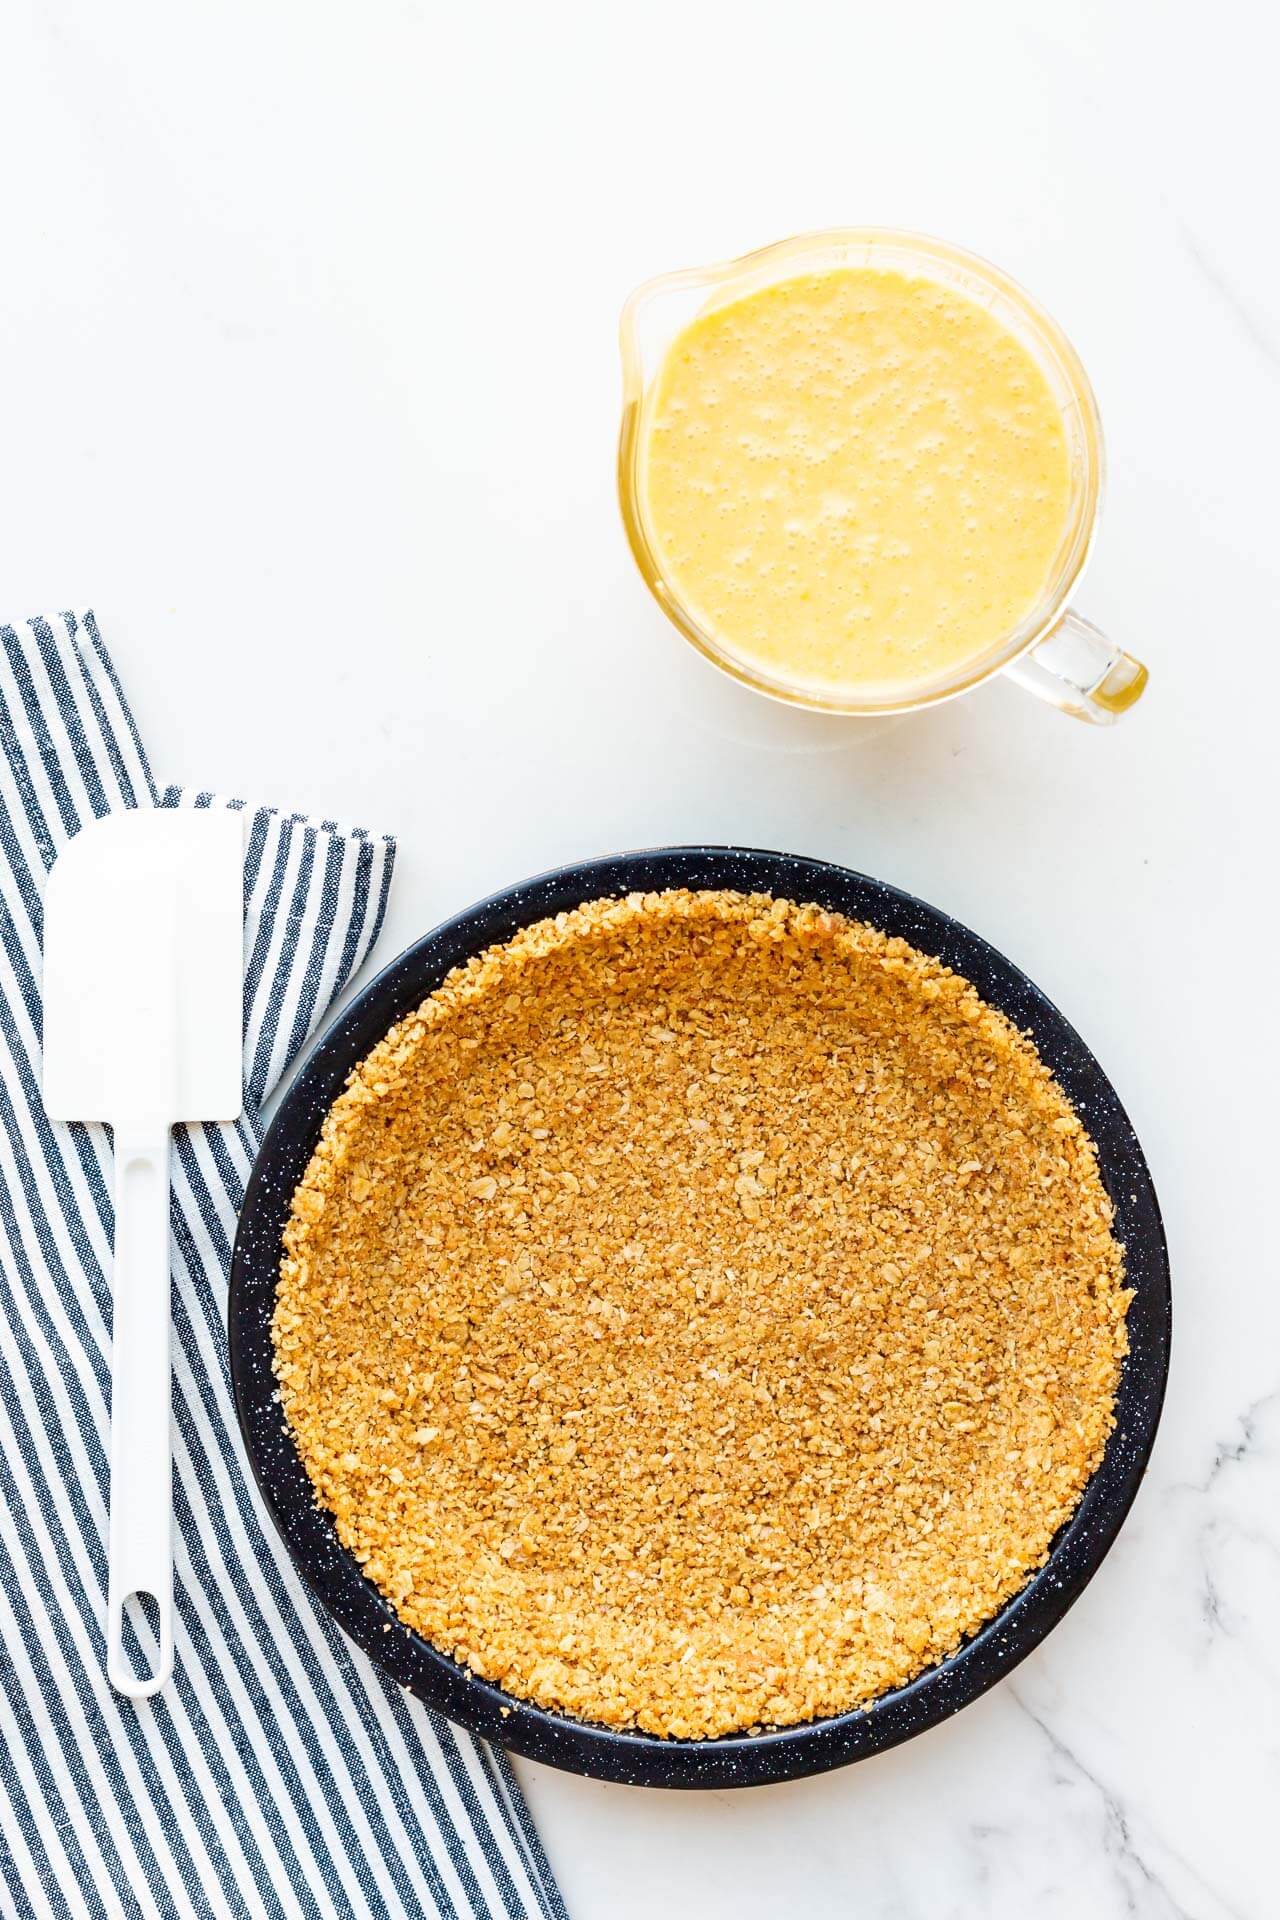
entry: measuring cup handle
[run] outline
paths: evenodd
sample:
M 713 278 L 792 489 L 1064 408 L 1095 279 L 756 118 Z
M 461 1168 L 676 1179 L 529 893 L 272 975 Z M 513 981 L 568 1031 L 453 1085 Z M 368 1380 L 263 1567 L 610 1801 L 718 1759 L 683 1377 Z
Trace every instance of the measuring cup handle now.
M 169 1679 L 173 1662 L 170 1298 L 170 1136 L 168 1126 L 115 1131 L 115 1246 L 112 1291 L 112 1380 L 108 1565 L 107 1674 L 117 1692 L 138 1700 L 154 1693 Z M 151 1597 L 157 1610 L 158 1647 L 149 1673 L 138 1674 L 123 1644 L 123 1609 L 134 1595 Z
M 1146 687 L 1149 672 L 1142 663 L 1109 640 L 1095 625 L 1069 610 L 1052 632 L 1003 671 L 1016 683 L 1062 711 L 1095 724 L 1110 725 L 1136 703 Z

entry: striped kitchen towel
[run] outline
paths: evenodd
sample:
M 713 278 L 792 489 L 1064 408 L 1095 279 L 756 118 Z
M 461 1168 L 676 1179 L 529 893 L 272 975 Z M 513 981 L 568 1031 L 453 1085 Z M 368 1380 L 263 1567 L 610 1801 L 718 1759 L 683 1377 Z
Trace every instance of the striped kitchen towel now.
M 378 937 L 395 854 L 391 841 L 263 809 L 250 817 L 246 857 L 245 1118 L 237 1126 L 180 1128 L 174 1140 L 172 1214 L 176 1663 L 173 1683 L 140 1703 L 117 1696 L 104 1679 L 112 1151 L 105 1128 L 50 1124 L 40 1098 L 41 901 L 44 876 L 58 848 L 90 818 L 124 806 L 221 804 L 208 795 L 159 790 L 91 613 L 0 628 L 0 1605 L 0 1915 L 74 1920 L 206 1916 L 207 1920 L 563 1916 L 563 1906 L 505 1757 L 460 1733 L 383 1677 L 310 1600 L 262 1510 L 241 1450 L 228 1372 L 224 1311 L 234 1221 L 261 1131 L 260 1104 Z

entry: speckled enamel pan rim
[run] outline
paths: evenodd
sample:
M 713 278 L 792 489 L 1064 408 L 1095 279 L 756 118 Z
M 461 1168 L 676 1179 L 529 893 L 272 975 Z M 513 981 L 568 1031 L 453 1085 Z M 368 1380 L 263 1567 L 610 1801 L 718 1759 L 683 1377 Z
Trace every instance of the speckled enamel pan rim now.
M 893 1746 L 957 1712 L 1011 1671 L 1061 1619 L 1105 1558 L 1136 1493 L 1154 1442 L 1167 1376 L 1172 1319 L 1168 1257 L 1158 1204 L 1143 1153 L 1116 1093 L 1080 1037 L 1033 983 L 982 939 L 933 907 L 877 880 L 816 860 L 757 850 L 710 846 L 637 851 L 557 869 L 481 901 L 415 943 L 373 980 L 313 1046 L 264 1139 L 248 1184 L 232 1261 L 229 1309 L 231 1367 L 242 1433 L 263 1498 L 301 1574 L 332 1617 L 395 1681 L 471 1732 L 541 1762 L 610 1781 L 670 1788 L 722 1788 L 770 1783 L 827 1770 Z M 950 1658 L 865 1709 L 777 1731 L 688 1742 L 608 1729 L 543 1710 L 475 1677 L 405 1625 L 337 1539 L 330 1516 L 317 1503 L 276 1397 L 270 1328 L 285 1224 L 292 1196 L 319 1136 L 324 1117 L 354 1067 L 404 1014 L 419 1005 L 453 966 L 533 921 L 597 897 L 670 888 L 735 889 L 813 901 L 906 939 L 964 975 L 985 999 L 1029 1032 L 1095 1141 L 1135 1294 L 1129 1313 L 1130 1348 L 1117 1395 L 1117 1426 L 1073 1516 L 1057 1537 L 1047 1563 L 999 1614 Z

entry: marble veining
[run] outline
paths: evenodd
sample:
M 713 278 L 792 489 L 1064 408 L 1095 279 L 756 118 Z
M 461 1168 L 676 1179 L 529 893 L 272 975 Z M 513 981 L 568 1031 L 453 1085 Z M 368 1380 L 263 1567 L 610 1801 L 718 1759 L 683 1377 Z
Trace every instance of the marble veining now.
M 1175 1896 L 1152 1856 L 1156 1850 L 1169 1852 L 1167 1841 L 1137 1831 L 1138 1821 L 1128 1796 L 1103 1779 L 1059 1733 L 1029 1705 L 1013 1682 L 1008 1690 L 1014 1700 L 1043 1738 L 1048 1752 L 1047 1774 L 1056 1798 L 1078 1801 L 1080 1789 L 1087 1789 L 1092 1802 L 1085 1817 L 1093 1824 L 1117 1898 L 1123 1903 L 1122 1911 L 1133 1914 L 1166 1913 L 1174 1920 L 1195 1920 L 1190 1910 Z M 1224 1916 L 1235 1911 L 1221 1903 Z
M 1263 359 L 1274 368 L 1280 369 L 1280 341 L 1267 324 L 1249 296 L 1234 279 L 1229 278 L 1186 221 L 1178 221 L 1177 231 L 1184 250 L 1201 278 L 1211 289 L 1234 320 L 1239 330 L 1252 344 Z

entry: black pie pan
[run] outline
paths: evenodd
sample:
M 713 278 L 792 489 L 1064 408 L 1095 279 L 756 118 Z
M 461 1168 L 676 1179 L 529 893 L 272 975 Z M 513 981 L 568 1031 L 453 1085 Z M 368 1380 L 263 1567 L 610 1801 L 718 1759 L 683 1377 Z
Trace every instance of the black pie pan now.
M 269 1127 L 248 1184 L 230 1271 L 230 1354 L 239 1421 L 262 1496 L 299 1570 L 336 1623 L 396 1681 L 459 1725 L 531 1759 L 610 1781 L 670 1788 L 721 1788 L 778 1782 L 843 1765 L 907 1740 L 960 1710 L 1010 1672 L 1055 1626 L 1099 1568 L 1135 1496 L 1153 1445 L 1166 1382 L 1172 1322 L 1168 1257 L 1157 1200 L 1141 1148 L 1116 1093 L 1084 1042 L 1039 989 L 986 942 L 944 913 L 886 884 L 830 864 L 778 853 L 726 847 L 688 847 L 635 852 L 564 867 L 503 891 L 456 916 L 407 949 L 368 985 L 314 1045 Z M 816 902 L 897 935 L 958 971 L 1033 1039 L 1093 1138 L 1127 1258 L 1130 1348 L 1118 1390 L 1115 1430 L 1073 1516 L 1057 1535 L 1046 1563 L 996 1616 L 946 1660 L 864 1709 L 793 1727 L 701 1741 L 683 1741 L 605 1728 L 531 1705 L 474 1676 L 404 1624 L 336 1537 L 330 1515 L 318 1505 L 276 1398 L 270 1331 L 284 1224 L 328 1110 L 356 1064 L 461 961 L 533 921 L 598 897 L 667 888 L 730 888 Z

